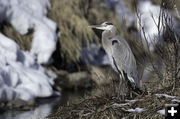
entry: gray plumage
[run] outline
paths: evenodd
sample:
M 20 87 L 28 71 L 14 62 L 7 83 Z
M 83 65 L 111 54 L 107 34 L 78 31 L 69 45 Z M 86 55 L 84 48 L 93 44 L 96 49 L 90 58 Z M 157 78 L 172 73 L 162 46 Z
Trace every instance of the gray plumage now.
M 104 49 L 108 55 L 109 58 L 112 66 L 114 70 L 122 75 L 123 72 L 127 74 L 127 77 L 132 84 L 134 82 L 136 87 L 140 87 L 140 79 L 138 78 L 138 74 L 137 70 L 136 61 L 134 56 L 127 42 L 123 39 L 117 34 L 117 30 L 115 26 L 111 23 L 107 22 L 104 22 L 104 23 L 100 25 L 96 25 L 90 26 L 90 27 L 103 30 L 102 37 L 102 44 Z

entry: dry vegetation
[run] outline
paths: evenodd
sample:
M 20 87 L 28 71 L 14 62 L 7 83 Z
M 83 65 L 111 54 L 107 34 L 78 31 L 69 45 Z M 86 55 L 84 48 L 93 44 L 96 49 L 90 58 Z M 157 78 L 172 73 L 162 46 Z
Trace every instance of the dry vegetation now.
M 99 118 L 107 119 L 111 118 L 114 119 L 118 119 L 124 117 L 128 119 L 134 118 L 143 119 L 145 118 L 156 119 L 164 118 L 165 117 L 157 112 L 159 110 L 164 109 L 165 104 L 171 104 L 177 102 L 172 102 L 172 98 L 158 97 L 154 94 L 166 94 L 176 96 L 176 99 L 180 99 L 180 56 L 180 37 L 174 27 L 174 23 L 170 21 L 173 20 L 166 15 L 166 9 L 162 8 L 162 14 L 160 14 L 160 17 L 163 18 L 162 25 L 163 29 L 162 34 L 163 45 L 161 44 L 156 44 L 154 53 L 150 52 L 148 49 L 144 49 L 142 45 L 141 39 L 131 32 L 122 34 L 128 41 L 136 57 L 139 66 L 144 65 L 144 60 L 148 59 L 145 65 L 151 66 L 153 70 L 152 71 L 152 80 L 147 80 L 143 81 L 143 85 L 142 90 L 143 90 L 143 94 L 137 96 L 132 98 L 127 97 L 128 100 L 124 102 L 116 99 L 116 82 L 111 79 L 109 85 L 104 85 L 99 86 L 96 90 L 92 92 L 90 96 L 86 96 L 84 100 L 77 104 L 73 104 L 69 106 L 61 107 L 56 111 L 52 114 L 47 117 L 50 119 L 57 119 L 62 118 L 66 119 L 73 118 L 86 118 L 90 119 Z M 138 112 L 131 113 L 126 110 L 129 109 L 134 109 L 138 107 L 144 109 L 144 111 L 137 113 Z M 123 106 L 114 106 L 114 104 L 128 104 Z M 106 75 L 105 80 L 107 80 L 110 78 Z M 134 38 L 136 38 L 136 42 L 133 41 Z M 138 59 L 139 56 L 143 56 L 142 57 Z M 174 4 L 173 0 L 171 4 Z M 143 69 L 146 66 L 142 66 Z
M 69 0 L 71 1 L 65 0 L 60 0 L 62 1 L 56 0 L 51 0 L 52 6 L 52 7 L 47 15 L 51 18 L 57 23 L 61 33 L 61 37 L 59 39 L 59 46 L 57 50 L 59 50 L 54 54 L 56 65 L 55 63 L 56 68 L 61 69 L 67 70 L 71 72 L 78 71 L 80 68 L 79 64 L 80 62 L 81 51 L 83 46 L 87 46 L 90 43 L 94 42 L 99 45 L 100 41 L 97 36 L 93 31 L 93 30 L 88 28 L 88 25 L 97 24 L 99 24 L 105 21 L 111 21 L 118 26 L 118 21 L 113 13 L 105 9 L 105 5 L 101 4 L 99 1 L 93 0 Z M 100 8 L 98 7 L 101 6 Z
M 19 45 L 21 49 L 26 51 L 29 50 L 30 50 L 31 46 L 32 36 L 33 38 L 32 32 L 34 31 L 30 30 L 28 34 L 24 35 L 22 35 L 17 32 L 16 31 L 11 25 L 7 23 L 3 23 L 3 24 L 0 30 L 3 34 L 10 38 L 14 39 Z

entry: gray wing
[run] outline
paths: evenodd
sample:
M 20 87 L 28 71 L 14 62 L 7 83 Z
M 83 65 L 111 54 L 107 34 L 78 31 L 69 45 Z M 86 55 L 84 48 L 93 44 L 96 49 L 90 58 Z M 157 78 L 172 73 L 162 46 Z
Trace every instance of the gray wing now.
M 115 37 L 111 39 L 112 43 L 112 55 L 117 66 L 117 68 L 123 70 L 126 74 L 127 72 L 128 77 L 129 77 L 133 78 L 135 82 L 138 87 L 140 86 L 140 82 L 138 78 L 137 69 L 136 62 L 133 54 L 127 42 L 123 39 L 118 36 Z

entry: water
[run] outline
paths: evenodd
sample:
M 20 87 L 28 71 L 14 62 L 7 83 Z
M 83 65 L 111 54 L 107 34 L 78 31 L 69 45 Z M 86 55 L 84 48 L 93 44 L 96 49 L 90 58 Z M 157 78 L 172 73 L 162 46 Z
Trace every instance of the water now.
M 48 114 L 50 114 L 54 106 L 57 102 L 60 99 L 58 98 L 54 98 L 50 99 L 46 99 L 46 101 L 44 101 L 44 99 L 42 99 L 40 100 L 39 100 L 40 102 L 39 106 L 38 106 L 31 110 L 27 111 L 20 111 L 12 110 L 8 110 L 4 112 L 1 112 L 0 117 L 0 119 L 41 119 L 45 118 Z M 41 102 L 41 100 L 43 101 Z
M 3 111 L 0 110 L 0 119 L 43 119 L 53 112 L 53 111 L 57 110 L 59 106 L 63 106 L 70 105 L 72 103 L 76 103 L 80 102 L 82 98 L 85 94 L 85 93 L 89 91 L 62 91 L 61 97 L 52 98 L 44 99 L 38 99 L 37 104 L 40 105 L 31 110 L 25 111 L 8 110 L 3 112 Z

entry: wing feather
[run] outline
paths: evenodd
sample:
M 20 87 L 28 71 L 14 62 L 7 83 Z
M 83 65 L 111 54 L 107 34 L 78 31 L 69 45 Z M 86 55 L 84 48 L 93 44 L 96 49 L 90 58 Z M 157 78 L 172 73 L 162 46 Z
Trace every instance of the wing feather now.
M 129 77 L 133 78 L 138 86 L 140 85 L 139 82 L 140 82 L 138 78 L 137 69 L 135 58 L 127 42 L 123 39 L 118 36 L 115 37 L 111 39 L 112 41 L 117 40 L 118 42 L 119 43 L 114 43 L 112 46 L 112 55 L 115 61 L 118 68 L 119 69 L 123 70 L 126 74 L 127 72 L 128 77 Z

